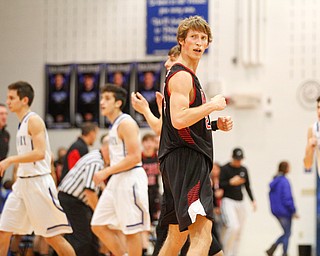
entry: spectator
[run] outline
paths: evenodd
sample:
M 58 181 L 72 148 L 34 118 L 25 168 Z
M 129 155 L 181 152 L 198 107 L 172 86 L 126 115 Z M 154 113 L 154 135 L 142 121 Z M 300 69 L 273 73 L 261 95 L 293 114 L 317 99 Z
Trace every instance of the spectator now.
M 149 207 L 149 211 L 151 222 L 154 223 L 158 220 L 159 216 L 160 208 L 160 204 L 159 179 L 160 173 L 158 155 L 157 157 L 157 152 L 155 149 L 156 145 L 155 144 L 155 134 L 148 133 L 143 136 L 142 141 L 142 145 L 143 149 L 142 154 L 142 166 L 146 172 L 148 179 L 148 189 Z M 144 232 L 144 244 L 143 242 L 144 247 L 143 256 L 146 256 L 149 234 L 148 230 L 147 232 Z
M 221 167 L 220 180 L 220 187 L 225 191 L 222 199 L 221 208 L 223 221 L 225 226 L 224 227 L 223 236 L 221 237 L 224 253 L 225 256 L 230 256 L 239 255 L 238 249 L 241 235 L 246 217 L 246 209 L 242 191 L 243 186 L 244 186 L 252 202 L 253 210 L 256 211 L 256 204 L 251 190 L 249 177 L 247 168 L 242 165 L 242 161 L 244 157 L 243 149 L 239 148 L 234 148 L 232 155 L 232 161 Z
M 9 150 L 9 145 L 10 135 L 8 131 L 6 129 L 7 121 L 8 111 L 5 104 L 1 103 L 0 104 L 0 161 L 1 161 L 6 158 Z M 1 187 L 1 181 L 2 177 L 0 177 L 0 189 Z
M 155 150 L 155 135 L 148 133 L 143 136 L 142 141 L 142 145 L 143 149 L 142 154 L 142 165 L 147 174 L 148 180 L 148 187 L 149 205 L 149 209 L 150 217 L 151 221 L 155 221 L 158 219 L 160 198 L 159 189 L 159 184 L 158 180 L 160 173 L 159 166 L 159 162 L 157 154 Z
M 289 240 L 291 234 L 291 230 L 292 218 L 298 218 L 291 190 L 290 184 L 286 176 L 290 170 L 290 166 L 288 162 L 284 161 L 280 162 L 277 175 L 275 176 L 270 184 L 270 190 L 269 194 L 270 204 L 272 214 L 276 217 L 280 224 L 284 232 L 266 252 L 268 256 L 273 256 L 273 255 L 279 244 L 283 244 L 283 256 L 287 256 Z
M 210 175 L 212 188 L 213 190 L 213 194 L 214 214 L 214 219 L 212 231 L 215 236 L 219 242 L 221 242 L 221 238 L 220 240 L 222 227 L 221 210 L 221 202 L 223 195 L 224 191 L 220 187 L 220 181 L 219 183 L 221 169 L 220 165 L 218 163 L 214 163 Z

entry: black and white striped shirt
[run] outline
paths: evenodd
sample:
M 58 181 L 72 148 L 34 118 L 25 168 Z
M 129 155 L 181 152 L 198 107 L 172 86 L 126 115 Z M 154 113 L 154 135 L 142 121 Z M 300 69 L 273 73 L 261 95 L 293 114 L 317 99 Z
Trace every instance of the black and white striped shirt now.
M 63 179 L 60 184 L 58 188 L 59 191 L 66 193 L 72 196 L 77 198 L 82 201 L 84 201 L 84 193 L 83 193 L 85 189 L 89 189 L 94 191 L 99 192 L 99 188 L 95 185 L 92 179 L 94 174 L 104 168 L 104 161 L 100 150 L 94 150 L 81 157 L 78 161 L 75 166 L 71 169 Z

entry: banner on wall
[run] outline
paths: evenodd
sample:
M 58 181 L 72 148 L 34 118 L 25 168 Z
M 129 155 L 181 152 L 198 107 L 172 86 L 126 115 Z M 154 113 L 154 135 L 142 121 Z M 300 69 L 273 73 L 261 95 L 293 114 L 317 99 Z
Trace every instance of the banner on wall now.
M 160 116 L 157 105 L 156 100 L 156 91 L 162 91 L 161 84 L 162 81 L 161 76 L 163 68 L 163 62 L 140 62 L 136 64 L 135 83 L 135 91 L 141 93 L 148 102 L 151 111 L 156 117 Z M 134 118 L 138 123 L 140 127 L 147 127 L 148 125 L 143 115 L 139 114 L 138 112 L 134 112 Z
M 132 85 L 132 77 L 134 64 L 132 63 L 111 63 L 106 65 L 106 75 L 105 80 L 107 83 L 111 83 L 123 88 L 128 92 L 127 97 L 126 104 L 123 110 L 124 113 L 130 114 L 131 112 L 130 95 L 134 87 Z
M 107 65 L 106 63 L 105 82 L 108 83 L 114 84 L 116 85 L 123 88 L 127 91 L 127 96 L 126 103 L 122 111 L 128 114 L 132 114 L 131 106 L 130 101 L 130 95 L 132 91 L 133 86 L 132 85 L 132 77 L 133 73 L 134 65 L 133 63 L 108 63 Z M 104 126 L 109 128 L 111 124 L 109 120 L 105 117 L 104 118 Z
M 177 44 L 176 35 L 177 29 L 180 21 L 185 18 L 190 16 L 197 15 L 201 16 L 208 22 L 208 0 L 199 0 L 195 1 L 183 0 L 147 0 L 147 54 L 166 55 L 168 51 L 172 47 Z
M 71 123 L 70 105 L 71 105 L 70 99 L 71 85 L 71 78 L 73 70 L 73 65 L 67 64 L 65 65 L 46 65 L 45 70 L 46 68 L 46 94 L 45 121 L 48 128 L 68 128 L 72 126 Z
M 75 123 L 77 127 L 81 127 L 83 122 L 93 122 L 99 124 L 100 112 L 99 101 L 100 103 L 100 88 L 102 72 L 103 68 L 103 64 L 77 64 L 76 67 L 75 106 Z

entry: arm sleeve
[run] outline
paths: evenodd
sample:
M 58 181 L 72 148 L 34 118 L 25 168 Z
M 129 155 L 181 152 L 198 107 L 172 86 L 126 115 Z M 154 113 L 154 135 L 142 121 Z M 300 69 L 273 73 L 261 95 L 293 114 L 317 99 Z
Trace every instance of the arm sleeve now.
M 246 174 L 246 178 L 245 187 L 248 194 L 251 200 L 251 201 L 255 201 L 254 200 L 253 194 L 251 190 L 250 181 L 247 169 L 245 169 Z

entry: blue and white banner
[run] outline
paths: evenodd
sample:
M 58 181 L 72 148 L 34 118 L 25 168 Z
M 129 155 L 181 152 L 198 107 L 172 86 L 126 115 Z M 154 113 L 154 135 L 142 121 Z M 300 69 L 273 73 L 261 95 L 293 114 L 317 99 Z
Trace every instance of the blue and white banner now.
M 71 78 L 73 71 L 73 64 L 65 64 L 63 65 L 46 65 L 46 92 L 45 121 L 48 128 L 53 128 L 57 129 L 62 128 L 69 128 L 72 126 L 71 121 L 71 111 L 70 113 L 71 105 Z
M 99 119 L 100 107 L 99 109 L 100 95 L 101 73 L 103 69 L 103 64 L 76 64 L 76 74 L 75 107 L 75 125 L 80 128 L 84 122 L 93 122 L 99 124 Z
M 197 15 L 202 17 L 208 21 L 208 0 L 147 0 L 147 54 L 163 55 L 167 55 L 168 50 L 177 44 L 176 35 L 177 29 L 179 24 L 181 20 L 187 17 Z

